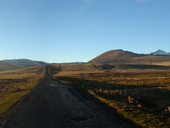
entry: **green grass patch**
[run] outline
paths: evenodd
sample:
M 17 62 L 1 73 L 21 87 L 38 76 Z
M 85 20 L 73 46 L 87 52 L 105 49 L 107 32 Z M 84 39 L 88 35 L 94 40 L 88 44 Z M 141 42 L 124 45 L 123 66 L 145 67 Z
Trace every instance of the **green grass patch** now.
M 25 91 L 21 91 L 8 94 L 5 95 L 0 98 L 0 115 L 1 115 L 7 112 L 11 107 L 12 106 L 18 101 L 25 95 L 30 91 L 27 90 Z

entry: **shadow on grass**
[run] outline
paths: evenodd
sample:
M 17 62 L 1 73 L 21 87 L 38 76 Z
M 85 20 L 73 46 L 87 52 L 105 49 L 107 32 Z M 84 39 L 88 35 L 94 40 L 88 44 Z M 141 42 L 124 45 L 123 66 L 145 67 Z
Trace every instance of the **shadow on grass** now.
M 170 91 L 156 86 L 151 86 L 153 87 L 147 86 L 141 86 L 135 85 L 137 86 L 131 85 L 133 86 L 127 85 L 117 85 L 109 84 L 105 82 L 101 82 L 89 80 L 81 79 L 82 78 L 62 77 L 58 77 L 57 80 L 58 80 L 63 84 L 70 85 L 79 91 L 84 95 L 89 98 L 93 100 L 97 103 L 101 105 L 110 111 L 115 114 L 117 114 L 117 112 L 112 108 L 108 108 L 108 106 L 107 105 L 102 103 L 88 93 L 88 90 L 92 90 L 95 94 L 111 101 L 113 100 L 119 103 L 128 108 L 136 108 L 132 110 L 132 112 L 137 109 L 143 113 L 148 114 L 147 113 L 152 115 L 153 114 L 157 116 L 161 120 L 165 121 L 170 119 L 170 110 L 168 110 L 168 107 L 170 107 Z M 128 98 L 129 96 L 133 98 L 133 101 L 130 105 L 128 102 Z M 141 107 L 141 109 L 140 110 L 136 107 Z
M 92 101 L 101 107 L 105 110 L 107 111 L 106 114 L 110 119 L 113 119 L 113 114 L 115 118 L 116 117 L 121 119 L 121 120 L 125 122 L 130 126 L 134 127 L 135 128 L 142 128 L 142 127 L 127 119 L 123 116 L 115 111 L 113 108 L 107 106 L 109 105 L 105 104 L 104 104 L 99 100 L 87 92 L 87 90 L 94 89 L 99 86 L 102 87 L 106 86 L 109 87 L 109 85 L 107 84 L 103 85 L 103 83 L 95 82 L 96 81 L 91 81 L 75 78 L 63 77 L 59 77 L 61 78 L 57 78 L 57 82 L 58 80 L 62 85 L 64 81 L 66 81 L 68 82 L 63 84 L 74 87 L 78 92 L 80 92 L 84 99 L 85 97 L 87 100 L 91 100 Z

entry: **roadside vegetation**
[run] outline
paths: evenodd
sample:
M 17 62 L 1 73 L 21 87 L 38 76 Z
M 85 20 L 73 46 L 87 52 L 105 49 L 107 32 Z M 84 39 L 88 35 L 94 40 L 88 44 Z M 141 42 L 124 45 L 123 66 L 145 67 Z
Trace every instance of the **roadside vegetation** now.
M 72 71 L 62 70 L 58 71 L 54 71 L 55 67 L 51 67 L 53 70 L 52 74 L 54 78 L 59 80 L 62 84 L 70 85 L 81 91 L 85 92 L 96 98 L 103 103 L 107 105 L 115 111 L 116 111 L 124 117 L 145 128 L 169 128 L 170 126 L 170 70 L 143 70 L 139 69 L 139 70 L 135 69 L 127 70 L 129 69 L 119 70 L 82 70 L 78 71 L 78 70 Z
M 43 77 L 44 67 L 34 67 L 32 68 L 28 68 L 17 70 L 0 72 L 0 126 L 4 123 L 5 123 L 6 120 L 5 119 L 7 115 L 8 117 L 8 113 L 12 108 L 14 106 L 22 99 L 22 97 L 29 93 L 37 84 L 39 80 Z

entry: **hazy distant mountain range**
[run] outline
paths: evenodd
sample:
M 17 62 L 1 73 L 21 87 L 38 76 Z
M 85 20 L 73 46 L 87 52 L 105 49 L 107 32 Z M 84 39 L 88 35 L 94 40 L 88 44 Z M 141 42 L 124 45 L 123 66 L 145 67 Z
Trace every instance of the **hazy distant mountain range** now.
M 25 59 L 14 59 L 10 60 L 4 60 L 0 61 L 0 70 L 8 70 L 22 68 L 27 67 L 38 66 L 42 66 L 47 64 L 47 63 L 40 61 L 36 61 Z
M 168 53 L 162 50 L 158 50 L 156 51 L 151 53 L 151 55 L 156 55 L 165 56 L 169 56 L 170 54 L 170 53 Z
M 120 49 L 116 50 L 114 50 L 108 51 L 98 56 L 87 63 L 88 64 L 88 65 L 91 64 L 91 65 L 98 64 L 102 65 L 104 64 L 123 65 L 129 64 L 148 65 L 166 65 L 170 66 L 170 53 L 168 53 L 162 50 L 158 50 L 149 54 L 142 54 L 134 53 L 129 51 L 125 51 Z M 43 66 L 48 64 L 48 63 L 40 61 L 36 61 L 25 59 L 13 59 L 11 60 L 4 60 L 0 61 L 0 70 L 8 70 L 22 68 L 36 66 Z M 86 64 L 86 63 L 69 63 L 72 64 L 82 65 Z M 71 66 L 70 68 L 72 68 Z

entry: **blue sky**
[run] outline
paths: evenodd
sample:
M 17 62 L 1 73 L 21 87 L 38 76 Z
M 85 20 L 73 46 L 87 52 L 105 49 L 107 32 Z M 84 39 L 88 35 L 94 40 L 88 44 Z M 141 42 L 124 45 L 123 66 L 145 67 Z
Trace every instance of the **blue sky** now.
M 115 49 L 122 49 L 140 53 L 148 53 L 160 49 L 170 52 L 170 0 L 21 0 L 0 0 L 0 60 L 18 58 L 25 58 L 50 62 L 60 62 L 87 61 L 108 50 Z

